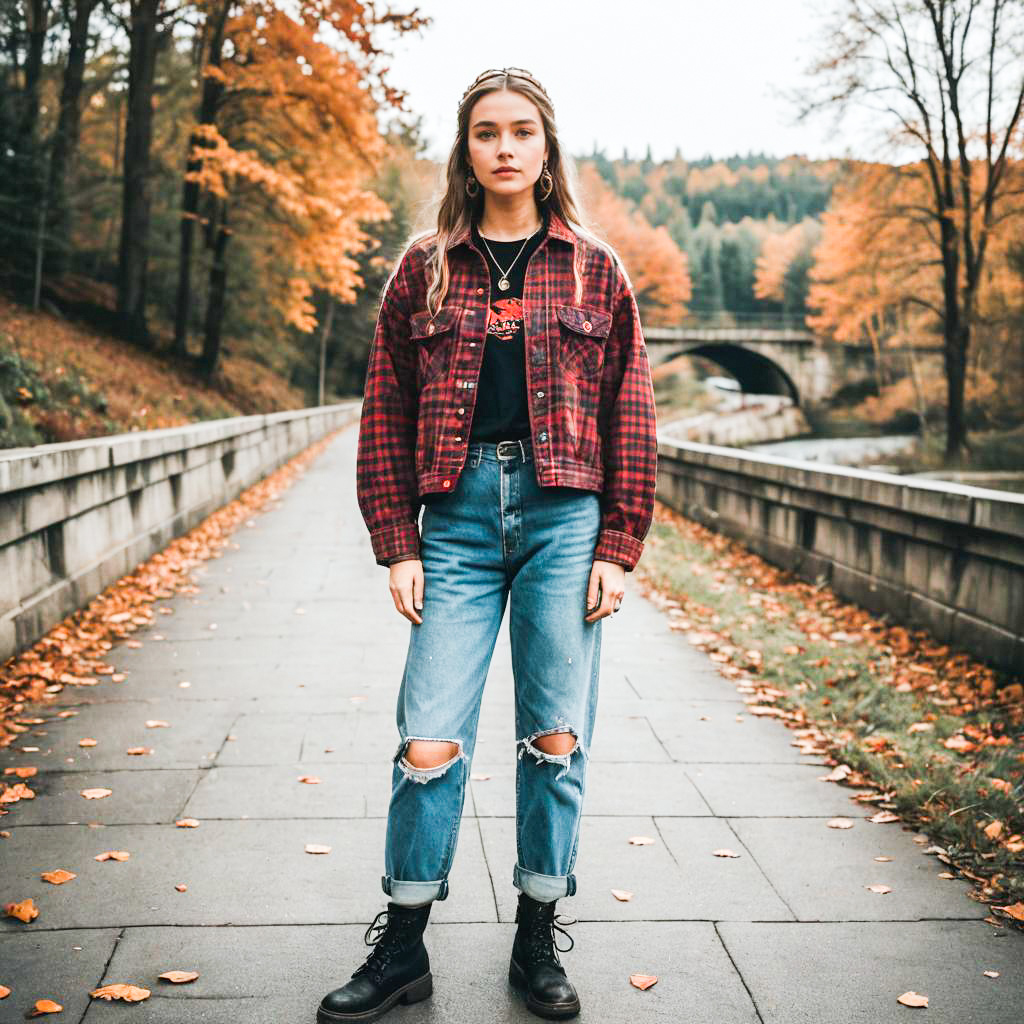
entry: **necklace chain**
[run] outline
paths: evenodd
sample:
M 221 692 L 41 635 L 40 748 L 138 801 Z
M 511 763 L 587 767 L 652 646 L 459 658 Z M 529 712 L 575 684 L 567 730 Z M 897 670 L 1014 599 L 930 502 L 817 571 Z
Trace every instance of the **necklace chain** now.
M 531 239 L 540 231 L 543 226 L 543 219 L 541 225 L 529 236 L 524 240 L 522 245 L 507 269 L 503 270 L 495 257 L 483 235 L 478 233 L 496 267 L 500 273 L 498 284 L 499 289 L 503 291 L 507 290 L 510 286 L 508 279 L 508 275 L 521 254 Z

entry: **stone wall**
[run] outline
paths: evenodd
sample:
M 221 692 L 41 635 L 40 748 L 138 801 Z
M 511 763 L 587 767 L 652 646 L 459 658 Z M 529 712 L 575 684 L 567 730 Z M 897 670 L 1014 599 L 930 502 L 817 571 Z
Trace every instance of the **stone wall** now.
M 1024 495 L 963 485 L 804 462 L 708 445 L 670 441 L 659 439 L 658 497 L 682 514 L 741 541 L 773 563 L 791 569 L 805 579 L 827 581 L 835 592 L 875 612 L 887 613 L 896 621 L 927 627 L 937 638 L 961 646 L 985 661 L 1014 672 L 1024 672 Z
M 361 403 L 357 400 L 329 406 L 214 420 L 184 426 L 0 451 L 0 661 L 33 643 L 66 616 L 223 505 L 329 432 L 358 418 Z

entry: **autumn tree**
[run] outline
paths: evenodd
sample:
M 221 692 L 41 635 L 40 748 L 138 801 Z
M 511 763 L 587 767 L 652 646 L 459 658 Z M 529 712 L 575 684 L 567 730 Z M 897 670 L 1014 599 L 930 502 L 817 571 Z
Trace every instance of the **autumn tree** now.
M 587 163 L 580 167 L 580 178 L 588 217 L 599 234 L 608 240 L 620 255 L 629 274 L 643 319 L 658 323 L 671 324 L 684 318 L 691 291 L 691 286 L 686 256 L 675 244 L 665 227 L 652 227 L 642 214 L 613 192 L 594 165 Z
M 205 87 L 188 157 L 184 220 L 200 219 L 211 260 L 201 368 L 209 376 L 216 370 L 227 295 L 228 245 L 236 232 L 244 237 L 250 262 L 282 324 L 308 334 L 317 326 L 312 291 L 318 287 L 342 302 L 354 302 L 361 279 L 353 255 L 371 241 L 360 225 L 389 217 L 388 206 L 363 184 L 387 152 L 375 117 L 380 104 L 401 107 L 405 95 L 385 83 L 374 33 L 384 25 L 405 33 L 428 23 L 418 15 L 381 11 L 366 0 L 257 0 L 225 14 L 221 0 L 208 3 L 210 55 L 201 73 L 214 83 Z M 190 227 L 183 227 L 178 331 L 187 323 Z
M 876 114 L 875 124 L 886 132 L 885 142 L 920 155 L 905 173 L 922 177 L 927 191 L 920 203 L 894 211 L 895 216 L 918 219 L 929 239 L 929 258 L 941 267 L 940 294 L 932 307 L 942 330 L 946 381 L 946 459 L 960 460 L 967 446 L 965 382 L 979 295 L 991 236 L 1001 221 L 1022 213 L 1020 165 L 1022 108 L 1024 97 L 1024 5 L 1014 0 L 843 0 L 810 74 L 817 84 L 799 94 L 800 118 L 828 108 L 841 115 L 855 104 Z
M 805 307 L 808 288 L 808 274 L 813 262 L 813 252 L 821 237 L 821 225 L 817 220 L 806 218 L 798 223 L 786 226 L 780 231 L 773 231 L 765 237 L 761 252 L 756 261 L 754 293 L 757 298 L 777 303 L 785 314 L 801 314 Z
M 823 235 L 815 253 L 808 304 L 812 309 L 807 325 L 842 342 L 872 344 L 881 387 L 896 384 L 895 376 L 887 371 L 886 349 L 898 351 L 910 372 L 919 418 L 924 426 L 935 388 L 918 373 L 915 351 L 921 340 L 939 329 L 943 294 L 943 266 L 935 257 L 935 241 L 930 222 L 919 213 L 928 202 L 930 187 L 921 166 L 851 163 L 847 177 L 834 188 L 832 202 L 822 218 Z M 1014 259 L 1016 233 L 1011 219 L 1001 219 L 989 234 L 986 267 L 977 291 L 975 326 L 965 388 L 965 401 L 988 402 L 987 419 L 999 421 L 1013 408 L 1024 411 L 1012 371 L 1019 368 L 1024 357 L 1024 338 L 1014 336 L 1013 317 L 1024 305 L 1024 281 Z M 977 161 L 973 168 L 975 189 L 982 187 L 985 168 Z

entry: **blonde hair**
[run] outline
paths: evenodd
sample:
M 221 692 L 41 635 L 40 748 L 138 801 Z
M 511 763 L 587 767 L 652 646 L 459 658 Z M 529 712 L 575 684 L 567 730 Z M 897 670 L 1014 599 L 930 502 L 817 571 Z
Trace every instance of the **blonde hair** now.
M 464 93 L 458 107 L 456 135 L 449 156 L 438 209 L 436 228 L 417 233 L 407 239 L 404 250 L 384 288 L 385 292 L 405 256 L 411 248 L 424 243 L 433 243 L 433 251 L 426 257 L 431 279 L 426 295 L 427 308 L 433 316 L 440 308 L 447 293 L 450 278 L 447 256 L 449 239 L 467 229 L 483 213 L 484 189 L 480 185 L 475 197 L 468 196 L 464 187 L 471 168 L 468 155 L 468 130 L 470 115 L 475 103 L 484 96 L 500 89 L 519 92 L 532 101 L 539 111 L 548 147 L 547 167 L 553 182 L 549 195 L 542 201 L 540 179 L 534 185 L 534 198 L 538 207 L 558 214 L 574 234 L 589 241 L 609 254 L 630 284 L 621 260 L 611 245 L 586 225 L 578 192 L 578 178 L 575 163 L 569 154 L 563 153 L 558 140 L 552 102 L 535 77 L 520 69 L 481 73 Z M 582 274 L 586 257 L 585 247 L 576 245 L 573 266 L 576 304 L 582 302 Z

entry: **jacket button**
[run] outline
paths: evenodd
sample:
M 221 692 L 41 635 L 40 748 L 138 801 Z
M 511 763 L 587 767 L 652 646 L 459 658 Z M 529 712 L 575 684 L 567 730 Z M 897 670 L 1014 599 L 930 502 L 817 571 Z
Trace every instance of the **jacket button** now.
M 457 411 L 458 416 L 459 415 L 463 415 L 465 411 L 465 407 L 459 407 Z
M 543 398 L 545 394 L 544 390 L 540 390 L 536 392 L 536 396 L 539 398 Z
M 482 287 L 478 287 L 476 290 L 476 294 L 481 295 L 484 293 L 484 289 Z
M 592 329 L 592 323 L 588 320 L 584 320 L 582 325 L 585 331 L 590 332 Z
M 442 484 L 442 486 L 446 489 L 450 487 L 451 481 L 449 480 L 444 480 Z
M 463 440 L 462 436 L 455 436 L 455 441 L 460 442 Z
M 548 436 L 546 432 L 541 432 L 538 436 L 538 440 L 543 442 L 548 440 Z

